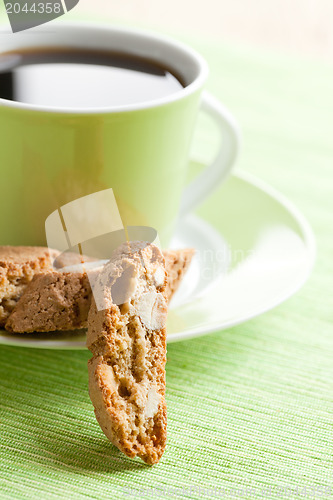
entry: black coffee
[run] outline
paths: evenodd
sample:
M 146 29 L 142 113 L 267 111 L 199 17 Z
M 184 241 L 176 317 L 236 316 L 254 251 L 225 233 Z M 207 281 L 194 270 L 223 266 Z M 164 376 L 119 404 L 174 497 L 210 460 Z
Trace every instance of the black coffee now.
M 0 54 L 0 98 L 20 102 L 46 106 L 74 108 L 99 108 L 145 102 L 167 96 L 179 90 L 183 87 L 181 80 L 169 69 L 163 67 L 150 60 L 118 53 L 103 51 L 69 49 L 46 49 L 18 51 Z

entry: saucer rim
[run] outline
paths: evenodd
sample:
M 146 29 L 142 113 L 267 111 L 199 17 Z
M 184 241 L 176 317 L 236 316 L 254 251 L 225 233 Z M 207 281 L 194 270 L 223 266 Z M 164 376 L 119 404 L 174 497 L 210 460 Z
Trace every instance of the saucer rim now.
M 271 198 L 277 201 L 281 206 L 285 208 L 297 223 L 302 236 L 303 241 L 308 254 L 308 265 L 307 270 L 297 284 L 276 300 L 267 306 L 250 314 L 245 314 L 235 319 L 226 322 L 221 325 L 216 324 L 204 329 L 201 327 L 194 328 L 188 332 L 180 332 L 172 333 L 167 339 L 167 343 L 177 342 L 190 339 L 228 329 L 255 318 L 273 309 L 287 300 L 300 290 L 308 280 L 312 272 L 316 260 L 317 248 L 315 236 L 312 227 L 306 218 L 297 206 L 278 190 L 266 182 L 252 174 L 240 169 L 234 169 L 231 175 L 255 187 L 265 193 Z
M 260 190 L 279 203 L 292 217 L 297 224 L 299 230 L 308 256 L 307 261 L 308 265 L 306 271 L 302 277 L 297 283 L 277 299 L 268 305 L 249 314 L 244 314 L 234 319 L 224 322 L 222 325 L 218 322 L 206 328 L 202 326 L 193 328 L 186 332 L 182 331 L 177 332 L 167 335 L 167 343 L 177 342 L 190 339 L 231 328 L 261 315 L 273 309 L 295 294 L 305 283 L 308 279 L 312 271 L 316 258 L 317 249 L 315 236 L 310 224 L 302 213 L 295 204 L 279 191 L 264 181 L 253 175 L 239 169 L 235 169 L 230 176 L 240 180 Z M 6 336 L 0 336 L 0 345 L 5 345 L 15 347 L 23 347 L 58 350 L 82 350 L 87 348 L 84 341 L 62 340 L 55 341 L 49 340 L 42 340 L 42 341 L 14 337 Z M 208 221 L 204 218 L 192 213 L 190 218 Z M 5 330 L 0 330 L 0 332 L 5 332 Z

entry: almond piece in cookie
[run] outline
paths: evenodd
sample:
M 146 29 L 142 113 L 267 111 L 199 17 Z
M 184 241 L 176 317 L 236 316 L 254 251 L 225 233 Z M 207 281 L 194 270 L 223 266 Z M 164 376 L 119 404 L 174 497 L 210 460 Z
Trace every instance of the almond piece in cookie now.
M 91 307 L 88 318 L 87 346 L 94 355 L 88 363 L 90 397 L 95 409 L 95 415 L 103 431 L 110 441 L 129 457 L 139 457 L 149 464 L 157 463 L 163 454 L 166 443 L 166 423 L 165 380 L 167 300 L 165 296 L 166 290 L 166 275 L 163 255 L 155 245 L 133 242 L 121 246 L 114 254 L 97 278 Z M 102 311 L 97 307 L 105 306 Z
M 58 252 L 44 247 L 10 246 L 0 246 L 0 327 L 4 326 L 6 321 L 26 287 L 35 274 L 51 269 L 54 258 L 58 255 Z

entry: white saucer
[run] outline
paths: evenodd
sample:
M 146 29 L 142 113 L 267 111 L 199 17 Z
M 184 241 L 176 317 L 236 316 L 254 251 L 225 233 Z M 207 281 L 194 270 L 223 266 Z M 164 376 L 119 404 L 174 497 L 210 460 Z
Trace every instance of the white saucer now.
M 284 301 L 299 289 L 309 276 L 315 257 L 315 241 L 312 231 L 307 222 L 295 207 L 280 194 L 260 181 L 247 174 L 239 172 L 230 177 L 198 211 L 182 220 L 178 227 L 171 247 L 195 247 L 197 252 L 186 277 L 171 304 L 168 322 L 168 342 L 183 340 L 231 327 L 263 313 Z M 28 335 L 24 334 L 16 335 L 0 330 L 0 344 L 57 349 L 76 349 L 85 348 L 85 331 Z

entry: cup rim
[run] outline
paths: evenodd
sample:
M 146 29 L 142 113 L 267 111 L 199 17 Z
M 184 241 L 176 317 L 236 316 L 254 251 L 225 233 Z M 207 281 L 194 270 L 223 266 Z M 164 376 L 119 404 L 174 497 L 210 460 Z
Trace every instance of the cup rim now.
M 104 23 L 94 23 L 77 21 L 73 22 L 62 21 L 62 22 L 53 22 L 52 25 L 59 34 L 70 31 L 73 36 L 83 30 L 97 31 L 102 32 L 103 30 L 117 35 L 135 36 L 139 38 L 158 42 L 166 47 L 175 49 L 193 61 L 198 67 L 198 74 L 192 82 L 178 90 L 166 96 L 136 103 L 115 106 L 84 108 L 76 108 L 56 106 L 50 106 L 13 101 L 0 98 L 0 108 L 5 107 L 14 109 L 48 113 L 71 114 L 79 115 L 86 114 L 107 114 L 136 111 L 159 107 L 179 101 L 194 93 L 202 88 L 208 76 L 209 70 L 207 62 L 198 52 L 187 45 L 169 36 L 152 31 L 122 26 L 116 26 Z M 20 48 L 20 42 L 26 33 L 22 32 L 14 35 L 18 38 L 17 47 Z M 39 33 L 48 35 L 46 31 L 40 30 Z M 56 46 L 56 45 L 50 43 L 49 47 Z M 37 34 L 38 27 L 34 32 Z

